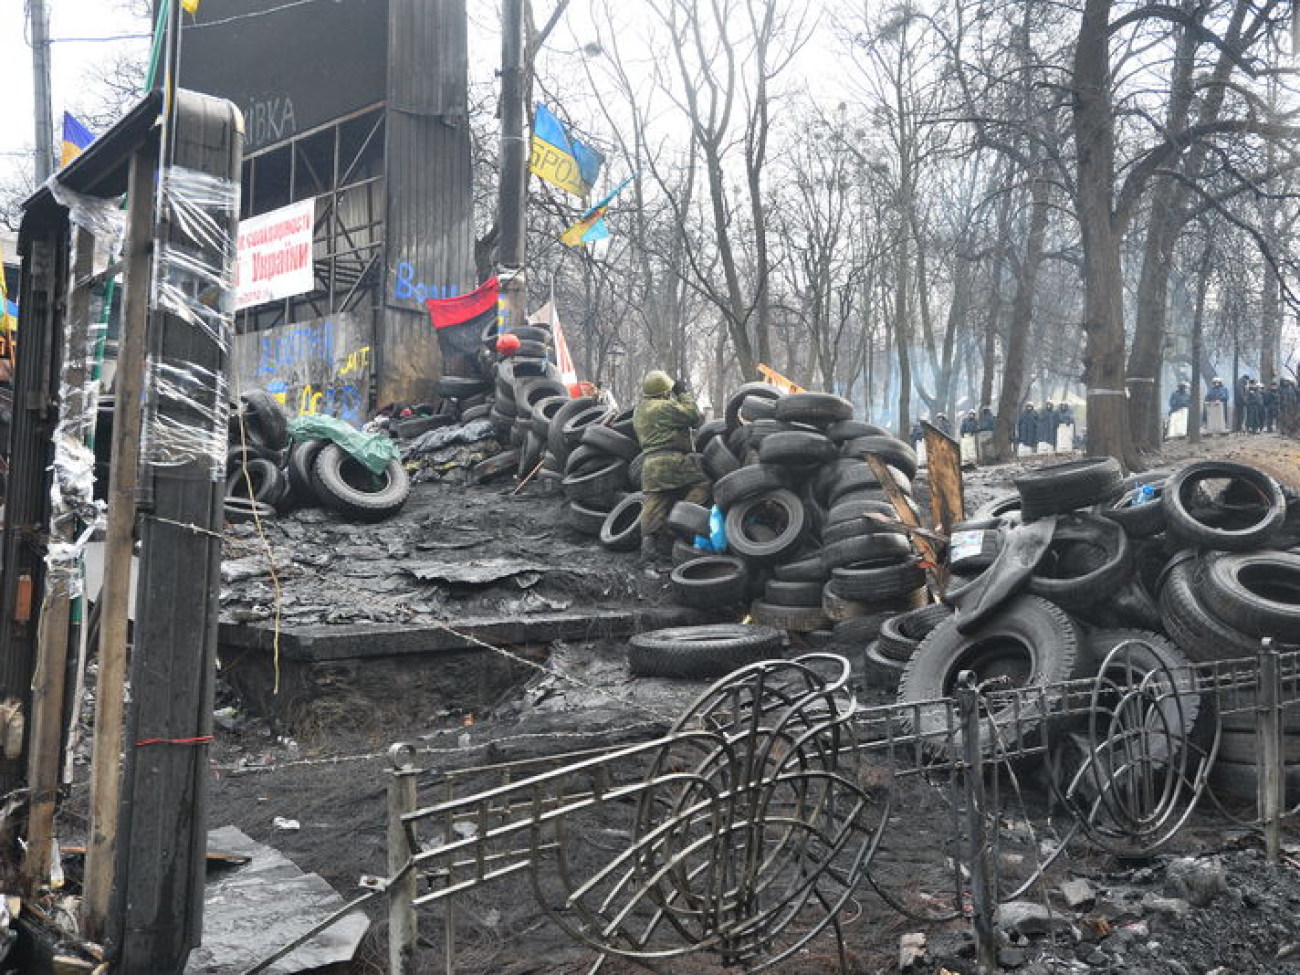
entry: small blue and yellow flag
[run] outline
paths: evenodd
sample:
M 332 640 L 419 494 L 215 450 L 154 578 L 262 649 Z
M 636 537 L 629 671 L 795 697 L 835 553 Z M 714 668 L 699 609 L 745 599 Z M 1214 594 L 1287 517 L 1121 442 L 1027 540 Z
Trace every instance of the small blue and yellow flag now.
M 559 119 L 542 104 L 536 103 L 529 162 L 529 170 L 548 182 L 577 196 L 586 196 L 597 178 L 604 158 L 599 152 L 569 136 Z
M 560 241 L 568 246 L 580 246 L 610 237 L 609 227 L 603 218 L 611 203 L 633 178 L 629 176 L 597 204 L 589 209 L 561 235 Z
M 63 118 L 62 141 L 60 159 L 60 167 L 65 166 L 78 156 L 81 152 L 92 143 L 95 137 L 82 123 L 69 113 L 64 111 Z
M 181 6 L 184 10 L 184 11 L 193 15 L 197 13 L 199 6 L 200 0 L 181 0 Z

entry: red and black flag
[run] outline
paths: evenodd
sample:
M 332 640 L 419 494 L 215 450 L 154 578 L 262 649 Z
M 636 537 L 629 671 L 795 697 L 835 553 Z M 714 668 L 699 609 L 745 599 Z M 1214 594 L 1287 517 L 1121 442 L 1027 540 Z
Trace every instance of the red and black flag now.
M 457 374 L 470 375 L 477 373 L 477 355 L 498 318 L 499 279 L 494 275 L 470 293 L 450 298 L 426 300 L 426 304 L 444 359 L 444 367 L 449 371 L 458 366 Z

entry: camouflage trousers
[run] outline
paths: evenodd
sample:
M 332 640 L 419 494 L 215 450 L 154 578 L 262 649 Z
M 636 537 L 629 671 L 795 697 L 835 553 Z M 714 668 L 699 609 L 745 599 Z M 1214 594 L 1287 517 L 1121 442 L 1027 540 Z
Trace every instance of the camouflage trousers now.
M 701 482 L 670 490 L 645 492 L 640 519 L 640 525 L 642 538 L 652 538 L 661 531 L 672 508 L 677 502 L 682 500 L 703 505 L 708 504 L 712 488 L 708 482 Z

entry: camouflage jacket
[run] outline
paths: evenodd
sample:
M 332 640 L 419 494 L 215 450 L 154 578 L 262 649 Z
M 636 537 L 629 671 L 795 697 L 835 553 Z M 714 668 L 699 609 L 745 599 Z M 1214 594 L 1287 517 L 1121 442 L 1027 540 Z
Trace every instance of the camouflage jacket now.
M 643 397 L 635 408 L 633 422 L 636 435 L 643 451 L 646 455 L 642 472 L 642 490 L 651 492 L 674 490 L 707 480 L 695 458 L 691 454 L 690 428 L 702 419 L 694 398 L 688 394 L 658 397 Z

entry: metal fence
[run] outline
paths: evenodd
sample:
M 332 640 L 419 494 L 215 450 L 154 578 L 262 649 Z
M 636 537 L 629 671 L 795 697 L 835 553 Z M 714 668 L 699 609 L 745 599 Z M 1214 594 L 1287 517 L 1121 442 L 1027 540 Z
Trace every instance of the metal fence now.
M 445 970 L 456 971 L 458 897 L 506 876 L 525 876 L 537 905 L 556 925 L 600 954 L 648 962 L 702 952 L 752 972 L 772 965 L 823 935 L 833 935 L 843 969 L 845 949 L 840 913 L 852 897 L 869 889 L 902 914 L 919 921 L 971 919 L 980 965 L 994 971 L 996 908 L 1031 891 L 1057 859 L 1091 847 L 1127 854 L 1157 850 L 1177 833 L 1198 806 L 1228 816 L 1210 785 L 1225 724 L 1254 731 L 1258 816 L 1270 861 L 1280 854 L 1280 820 L 1299 811 L 1284 805 L 1283 724 L 1300 710 L 1300 653 L 1279 654 L 1266 640 L 1257 656 L 1180 669 L 1163 666 L 1149 645 L 1133 640 L 1114 647 L 1091 680 L 1017 688 L 964 673 L 947 698 L 864 709 L 851 698 L 848 661 L 828 653 L 760 663 L 738 671 L 707 690 L 665 735 L 638 744 L 439 773 L 417 768 L 411 746 L 393 745 L 389 803 L 389 878 L 368 895 L 388 898 L 390 971 L 404 975 L 414 970 L 420 908 L 441 902 Z M 928 804 L 951 823 L 933 856 L 951 872 L 951 890 L 922 905 L 910 890 L 892 890 L 872 869 L 889 829 L 918 804 Z M 1005 856 L 1013 845 L 1029 855 Z

